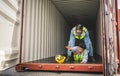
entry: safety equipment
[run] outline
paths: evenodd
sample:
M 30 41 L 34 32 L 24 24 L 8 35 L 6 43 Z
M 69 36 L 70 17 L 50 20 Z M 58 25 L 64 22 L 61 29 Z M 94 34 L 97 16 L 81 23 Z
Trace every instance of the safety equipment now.
M 79 37 L 79 35 L 75 35 L 76 40 L 77 39 L 81 39 L 80 40 L 84 38 L 86 33 L 84 32 L 83 31 Z
M 75 29 L 77 28 L 75 27 L 73 28 L 73 32 L 74 34 L 76 39 L 81 39 L 79 40 L 84 39 L 85 35 L 86 35 L 87 29 L 86 27 L 83 27 L 82 31 L 78 36 L 78 32 L 77 34 Z
M 62 55 L 56 55 L 55 57 L 55 61 L 60 64 L 61 64 L 65 61 L 66 57 Z
M 78 54 L 74 54 L 73 58 L 74 56 L 74 61 L 80 61 L 81 62 L 83 60 L 84 56 L 84 54 L 86 50 L 84 50 L 80 55 Z

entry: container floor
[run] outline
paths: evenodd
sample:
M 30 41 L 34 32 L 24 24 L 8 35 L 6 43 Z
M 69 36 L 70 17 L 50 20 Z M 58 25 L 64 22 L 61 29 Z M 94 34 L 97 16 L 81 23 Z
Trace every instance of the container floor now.
M 55 60 L 55 56 L 53 57 L 51 57 L 38 60 L 30 62 L 31 63 L 57 63 Z M 97 64 L 101 64 L 102 62 L 102 57 L 99 55 L 95 53 L 94 56 L 94 57 L 96 61 L 95 60 L 94 65 L 96 63 Z M 67 62 L 64 62 L 65 65 L 65 63 L 76 64 L 80 64 L 77 62 L 75 62 L 72 58 L 71 61 Z M 92 64 L 93 63 L 90 58 L 89 56 L 87 64 Z M 65 54 L 65 56 L 66 56 L 66 55 Z

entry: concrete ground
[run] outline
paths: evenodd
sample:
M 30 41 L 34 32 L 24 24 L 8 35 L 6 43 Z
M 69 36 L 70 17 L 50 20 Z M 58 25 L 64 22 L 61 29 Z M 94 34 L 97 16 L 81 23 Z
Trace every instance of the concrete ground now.
M 83 73 L 71 72 L 73 73 L 69 72 L 52 72 L 38 71 L 33 71 L 21 72 L 17 72 L 16 73 L 15 68 L 10 68 L 10 69 L 0 72 L 0 76 L 104 76 L 100 73 Z

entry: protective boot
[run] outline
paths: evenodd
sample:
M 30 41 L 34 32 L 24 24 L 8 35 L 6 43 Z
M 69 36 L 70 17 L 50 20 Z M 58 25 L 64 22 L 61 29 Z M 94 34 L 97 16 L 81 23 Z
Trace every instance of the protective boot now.
M 67 62 L 70 62 L 71 57 L 69 56 L 68 55 L 65 61 Z
M 92 62 L 95 62 L 96 61 L 94 57 L 92 56 L 90 56 Z

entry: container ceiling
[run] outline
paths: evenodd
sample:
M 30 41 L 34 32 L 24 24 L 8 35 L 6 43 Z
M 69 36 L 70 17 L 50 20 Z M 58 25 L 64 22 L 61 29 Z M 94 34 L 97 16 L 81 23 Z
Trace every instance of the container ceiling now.
M 52 0 L 55 5 L 57 8 L 63 15 L 67 21 L 71 24 L 81 23 L 85 23 L 88 22 L 88 23 L 92 21 L 92 22 L 95 21 L 96 21 L 98 10 L 99 10 L 100 2 L 99 0 Z

